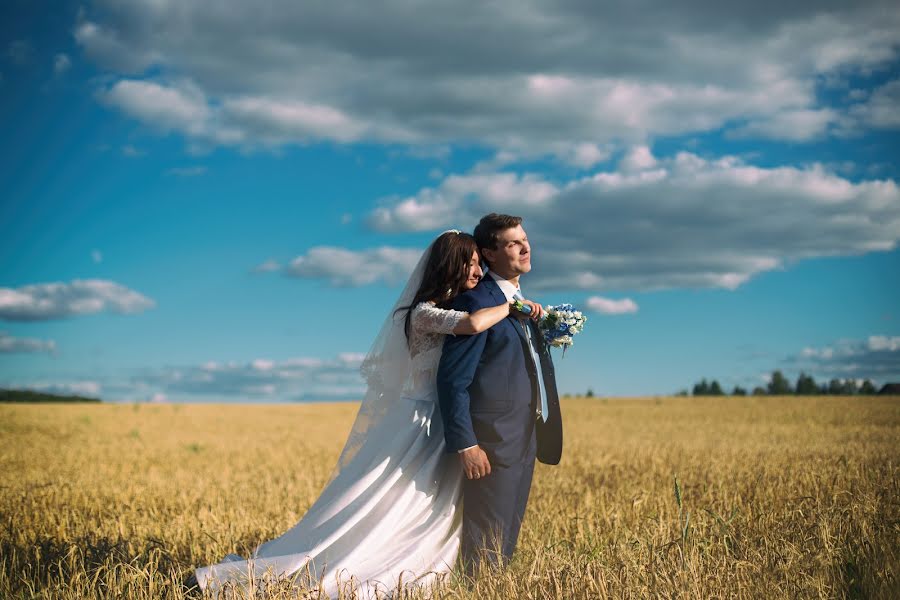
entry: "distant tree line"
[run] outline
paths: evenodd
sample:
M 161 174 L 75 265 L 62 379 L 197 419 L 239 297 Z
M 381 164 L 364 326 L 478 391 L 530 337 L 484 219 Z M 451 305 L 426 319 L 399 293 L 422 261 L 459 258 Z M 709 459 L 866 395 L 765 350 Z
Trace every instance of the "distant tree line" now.
M 47 403 L 99 402 L 102 401 L 97 398 L 93 398 L 74 395 L 59 395 L 27 390 L 22 390 L 0 389 L 0 402 L 24 402 Z
M 785 377 L 780 370 L 775 370 L 766 386 L 758 386 L 753 389 L 749 393 L 753 395 L 874 395 L 880 392 L 868 378 L 859 384 L 854 379 L 832 379 L 827 383 L 817 384 L 813 377 L 801 372 L 795 384 Z M 693 385 L 691 396 L 722 396 L 727 395 L 717 380 L 708 381 L 704 378 Z M 733 396 L 747 396 L 748 392 L 745 388 L 736 385 L 729 394 Z M 686 396 L 688 391 L 684 390 L 677 395 Z

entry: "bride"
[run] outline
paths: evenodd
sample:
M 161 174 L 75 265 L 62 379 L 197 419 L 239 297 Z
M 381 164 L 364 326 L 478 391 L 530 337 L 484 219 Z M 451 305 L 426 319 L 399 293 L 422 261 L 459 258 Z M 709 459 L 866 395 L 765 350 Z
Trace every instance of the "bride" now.
M 195 569 L 196 584 L 204 591 L 240 590 L 251 597 L 268 583 L 290 579 L 293 585 L 316 588 L 326 596 L 351 595 L 374 597 L 410 585 L 430 587 L 452 570 L 459 550 L 461 529 L 462 466 L 458 457 L 446 452 L 435 379 L 445 335 L 468 335 L 482 332 L 511 315 L 526 319 L 508 303 L 470 313 L 441 308 L 459 293 L 474 288 L 483 275 L 476 243 L 472 236 L 452 229 L 438 236 L 424 252 L 360 368 L 367 381 L 367 392 L 329 482 L 301 520 L 278 538 L 260 544 L 248 559 L 229 553 L 222 562 Z M 534 319 L 542 313 L 540 305 L 527 301 Z

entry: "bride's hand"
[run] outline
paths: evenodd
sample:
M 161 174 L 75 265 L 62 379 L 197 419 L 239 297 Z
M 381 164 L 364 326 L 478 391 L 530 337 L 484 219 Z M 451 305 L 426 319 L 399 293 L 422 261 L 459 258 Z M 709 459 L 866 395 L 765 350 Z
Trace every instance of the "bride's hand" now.
M 526 314 L 518 311 L 515 312 L 515 316 L 521 319 L 531 319 L 538 322 L 545 312 L 541 304 L 525 299 L 521 300 L 522 304 L 528 305 L 532 309 L 530 314 Z

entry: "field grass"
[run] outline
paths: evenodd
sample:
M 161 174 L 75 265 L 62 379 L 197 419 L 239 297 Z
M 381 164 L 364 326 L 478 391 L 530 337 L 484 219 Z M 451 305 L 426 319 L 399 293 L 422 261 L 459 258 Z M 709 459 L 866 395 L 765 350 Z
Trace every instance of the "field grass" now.
M 561 466 L 538 466 L 516 558 L 507 569 L 469 582 L 454 580 L 440 590 L 443 598 L 898 598 L 900 588 L 900 397 L 672 398 L 638 399 L 568 399 L 563 402 L 566 442 Z M 20 405 L 0 404 L 0 598 L 182 598 L 179 582 L 191 567 L 217 562 L 229 551 L 246 556 L 259 542 L 278 536 L 297 521 L 319 493 L 334 464 L 356 411 L 354 404 L 274 405 Z

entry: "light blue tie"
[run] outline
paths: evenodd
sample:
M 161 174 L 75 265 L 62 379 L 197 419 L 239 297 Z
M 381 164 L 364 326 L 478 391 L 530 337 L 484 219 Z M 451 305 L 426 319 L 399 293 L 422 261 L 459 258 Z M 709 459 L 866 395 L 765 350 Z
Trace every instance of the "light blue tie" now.
M 532 338 L 531 329 L 526 323 L 522 323 L 529 343 L 529 347 L 536 369 L 541 401 L 540 415 L 545 423 L 549 414 L 547 395 L 543 378 L 540 357 L 535 346 L 534 340 Z M 517 300 L 524 300 L 521 294 L 517 291 L 512 298 Z

